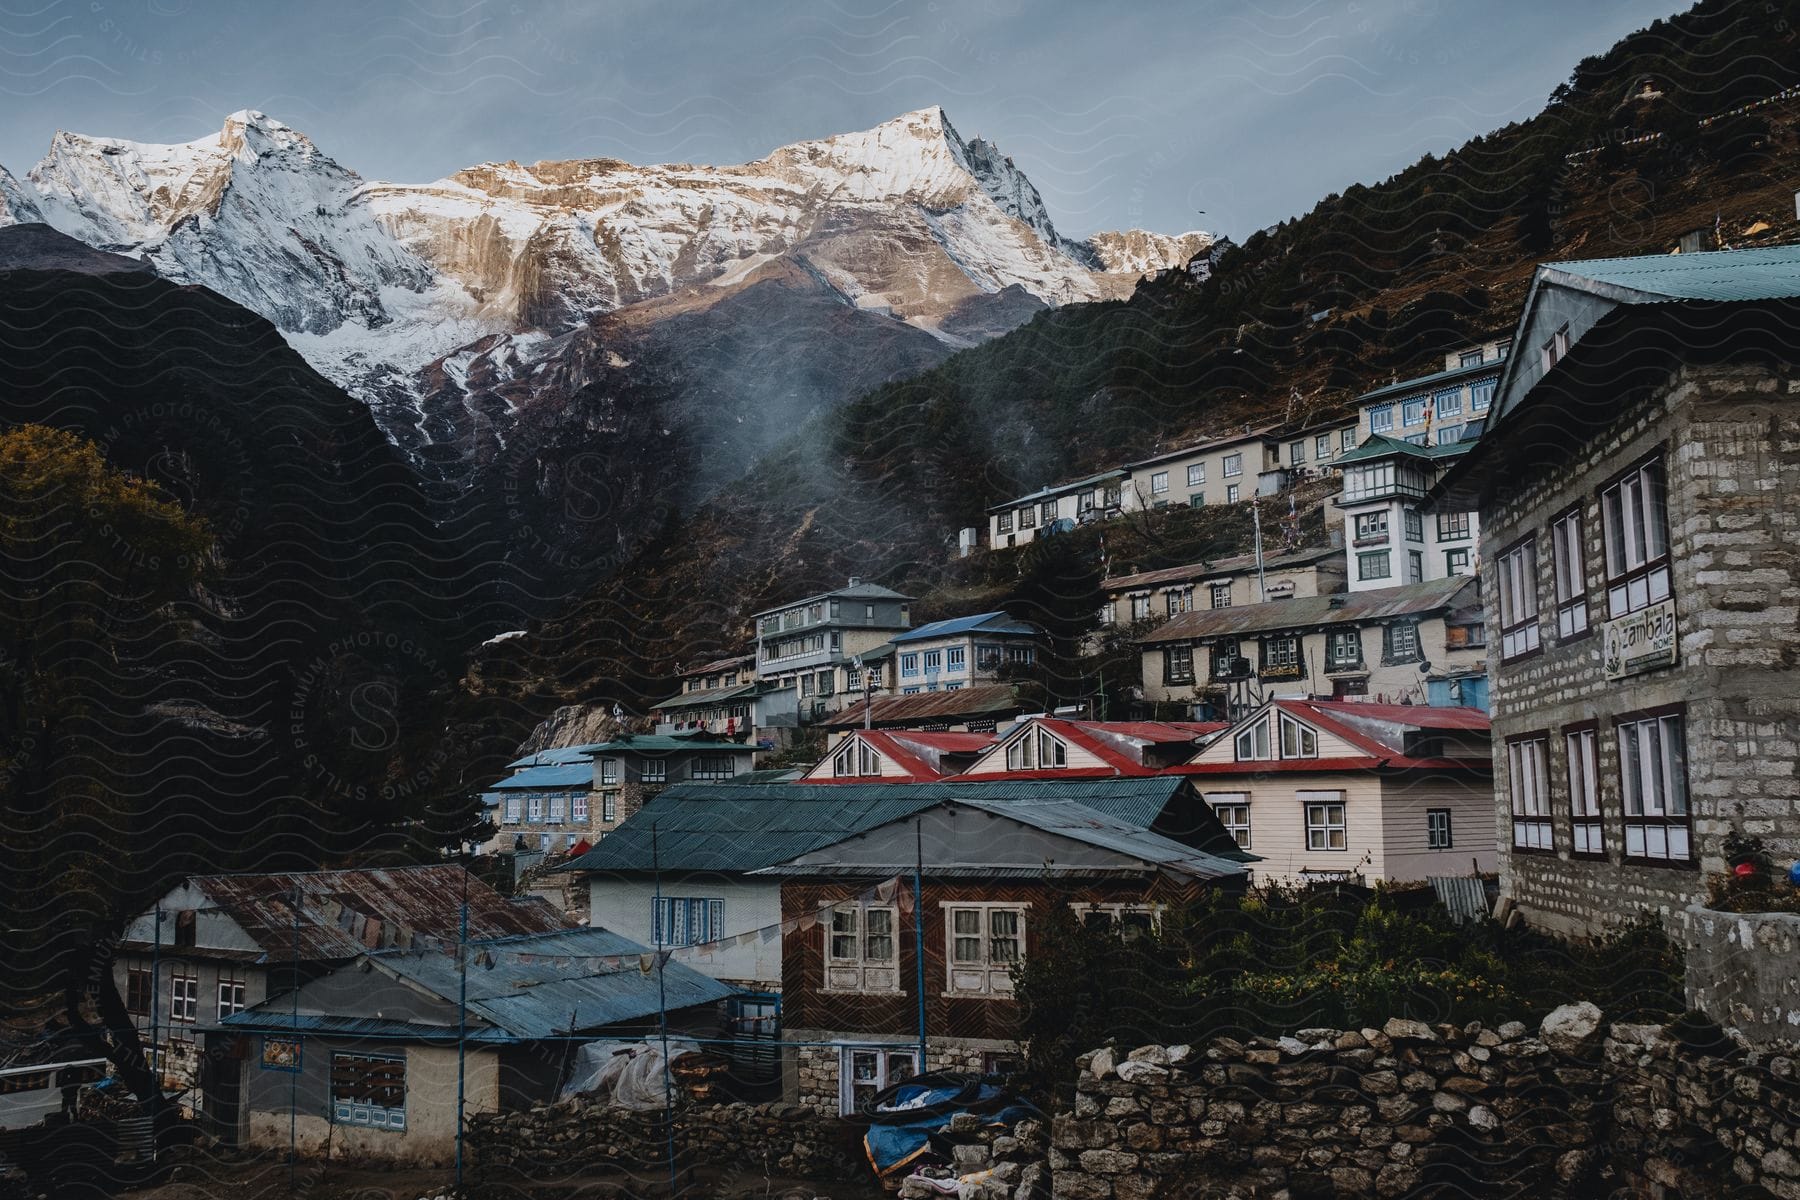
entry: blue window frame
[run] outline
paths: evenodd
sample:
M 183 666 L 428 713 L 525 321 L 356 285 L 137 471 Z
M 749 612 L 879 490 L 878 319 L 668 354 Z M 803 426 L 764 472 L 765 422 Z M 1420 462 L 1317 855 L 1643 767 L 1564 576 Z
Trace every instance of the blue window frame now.
M 1437 392 L 1434 398 L 1437 416 L 1441 418 L 1460 415 L 1462 411 L 1462 394 L 1461 387 L 1442 390 Z
M 1471 385 L 1471 411 L 1477 413 L 1482 413 L 1487 411 L 1491 404 L 1497 383 L 1496 379 L 1486 379 Z
M 962 672 L 966 667 L 966 647 L 959 646 L 947 648 L 946 652 L 946 672 Z
M 716 941 L 723 937 L 723 899 L 702 898 L 663 897 L 653 901 L 653 920 L 652 941 L 659 946 L 690 946 Z
M 917 653 L 908 653 L 902 655 L 900 659 L 900 671 L 903 676 L 915 676 L 919 674 L 919 661 Z
M 1404 401 L 1403 407 L 1403 425 L 1410 426 L 1424 423 L 1426 418 L 1426 411 L 1427 399 L 1423 396 Z
M 1391 404 L 1374 406 L 1369 409 L 1369 426 L 1372 433 L 1381 433 L 1391 430 L 1394 426 L 1394 410 Z

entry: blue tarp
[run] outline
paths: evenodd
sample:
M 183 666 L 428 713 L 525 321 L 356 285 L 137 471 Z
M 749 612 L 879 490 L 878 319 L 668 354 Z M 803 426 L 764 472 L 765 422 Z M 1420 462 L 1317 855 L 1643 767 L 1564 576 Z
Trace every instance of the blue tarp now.
M 864 1137 L 865 1154 L 877 1175 L 885 1180 L 909 1167 L 930 1150 L 933 1136 L 957 1115 L 971 1113 L 979 1117 L 984 1125 L 1009 1128 L 1021 1120 L 1041 1116 L 1037 1110 L 994 1083 L 929 1075 L 913 1082 L 897 1084 L 875 1097 L 865 1115 L 872 1121 Z

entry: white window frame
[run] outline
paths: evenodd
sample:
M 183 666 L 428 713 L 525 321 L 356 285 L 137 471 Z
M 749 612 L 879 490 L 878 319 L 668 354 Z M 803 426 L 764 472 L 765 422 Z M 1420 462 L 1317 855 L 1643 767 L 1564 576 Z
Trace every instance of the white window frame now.
M 1222 475 L 1228 479 L 1243 475 L 1243 456 L 1241 452 L 1225 455 L 1222 460 Z
M 1511 739 L 1506 743 L 1507 781 L 1513 830 L 1512 845 L 1515 850 L 1554 853 L 1554 843 L 1550 808 L 1548 768 L 1548 737 L 1545 733 L 1536 732 Z
M 843 1045 L 839 1053 L 839 1092 L 840 1116 L 852 1116 L 858 1111 L 858 1086 L 870 1097 L 894 1084 L 918 1075 L 916 1045 L 871 1045 Z M 860 1061 L 867 1061 L 873 1069 L 860 1079 L 856 1074 Z M 895 1071 L 896 1064 L 903 1061 L 907 1064 L 903 1073 Z
M 1231 582 L 1210 584 L 1210 607 L 1214 609 L 1230 608 L 1232 606 L 1231 599 Z
M 1427 849 L 1433 851 L 1449 850 L 1454 848 L 1453 827 L 1453 814 L 1450 808 L 1439 807 L 1426 809 Z
M 1007 902 L 940 902 L 944 920 L 946 973 L 945 996 L 1010 997 L 1013 993 L 1011 967 L 1025 957 L 1029 903 Z M 1016 929 L 1012 935 L 996 935 L 994 916 L 1011 913 L 1016 919 Z M 978 913 L 978 932 L 959 931 L 958 913 Z M 958 942 L 978 941 L 978 955 L 975 959 L 960 958 Z M 996 942 L 1016 942 L 1016 957 L 1006 958 L 996 955 Z
M 605 824 L 615 823 L 618 819 L 617 812 L 618 792 L 609 790 L 601 792 L 601 821 Z
M 197 973 L 189 973 L 177 968 L 171 973 L 171 989 L 169 1011 L 169 1022 L 180 1024 L 192 1024 L 197 1021 L 199 1000 L 199 977 Z
M 348 1053 L 334 1052 L 330 1055 L 327 1080 L 327 1092 L 330 1102 L 333 1124 L 353 1125 L 404 1132 L 406 1127 L 407 1059 L 405 1055 Z M 377 1104 L 354 1094 L 341 1097 L 337 1091 L 338 1064 L 340 1060 L 362 1063 L 398 1064 L 400 1071 L 401 1104 L 397 1106 Z
M 1281 759 L 1309 759 L 1318 757 L 1318 732 L 1283 710 L 1277 717 L 1280 735 Z
M 546 824 L 563 824 L 565 820 L 565 797 L 560 793 L 556 793 L 549 796 Z
M 1328 432 L 1315 435 L 1314 457 L 1316 461 L 1324 461 L 1332 458 L 1331 436 Z
M 1401 406 L 1402 410 L 1401 419 L 1403 427 L 1410 427 L 1425 424 L 1430 402 L 1428 397 L 1419 396 L 1407 399 L 1403 401 Z
M 527 797 L 527 810 L 526 819 L 529 824 L 543 824 L 544 805 L 545 797 L 540 794 L 532 794 Z
M 658 948 L 698 945 L 721 940 L 725 935 L 723 917 L 724 902 L 722 898 L 662 896 L 652 899 L 652 941 Z
M 1269 715 L 1265 713 L 1239 731 L 1234 737 L 1234 756 L 1237 761 L 1269 761 L 1275 759 L 1275 742 L 1271 735 Z
M 618 784 L 622 777 L 622 765 L 620 760 L 607 758 L 600 761 L 600 769 L 599 776 L 602 786 L 613 786 Z
M 1290 465 L 1294 466 L 1303 465 L 1306 461 L 1306 439 L 1299 439 L 1290 443 L 1289 447 Z
M 640 782 L 646 784 L 667 782 L 668 764 L 665 759 L 645 759 L 641 765 Z
M 585 825 L 589 822 L 591 813 L 590 797 L 588 793 L 577 793 L 571 797 L 570 818 L 572 823 Z
M 1227 485 L 1226 494 L 1227 503 L 1236 503 L 1240 502 L 1241 496 L 1241 490 L 1239 485 L 1234 483 Z
M 1671 593 L 1671 561 L 1665 475 L 1661 457 L 1641 463 L 1600 492 L 1608 611 L 1610 618 L 1619 618 L 1667 599 Z
M 1600 804 L 1598 746 L 1598 728 L 1590 723 L 1565 729 L 1563 734 L 1569 785 L 1572 829 L 1572 853 L 1577 856 L 1603 858 L 1606 853 L 1603 816 Z
M 945 673 L 956 673 L 964 671 L 967 665 L 967 647 L 961 646 L 948 647 L 945 653 Z
M 1251 800 L 1249 792 L 1208 792 L 1204 798 L 1215 815 L 1240 848 L 1247 850 L 1252 849 Z
M 1166 470 L 1152 473 L 1150 480 L 1150 490 L 1152 495 L 1159 495 L 1166 494 L 1169 490 L 1169 472 Z
M 1354 519 L 1353 539 L 1356 545 L 1372 542 L 1388 542 L 1391 536 L 1390 510 L 1381 509 L 1375 511 L 1357 514 Z
M 1322 852 L 1329 853 L 1348 852 L 1347 803 L 1343 790 L 1299 790 L 1295 793 L 1301 804 L 1306 850 L 1310 853 Z
M 1187 485 L 1191 487 L 1202 486 L 1206 483 L 1206 463 L 1201 463 L 1187 465 L 1186 471 Z
M 853 903 L 823 904 L 819 922 L 823 935 L 823 969 L 822 990 L 827 992 L 869 994 L 903 994 L 898 943 L 900 928 L 899 912 L 895 905 Z M 870 933 L 871 916 L 886 920 L 886 935 Z M 871 953 L 871 943 L 884 936 L 888 944 L 885 955 Z
M 219 1020 L 242 1011 L 246 1008 L 246 981 L 235 978 L 220 978 L 217 983 L 216 994 L 217 1005 L 216 1016 Z

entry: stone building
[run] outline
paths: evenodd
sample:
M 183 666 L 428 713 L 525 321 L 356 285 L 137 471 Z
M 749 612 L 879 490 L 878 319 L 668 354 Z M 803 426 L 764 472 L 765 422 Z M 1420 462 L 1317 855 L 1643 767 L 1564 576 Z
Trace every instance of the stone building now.
M 1259 566 L 1255 554 L 1237 555 L 1162 569 L 1109 576 L 1100 585 L 1106 599 L 1100 610 L 1101 626 L 1121 625 L 1199 610 L 1241 607 L 1266 601 L 1312 597 L 1345 590 L 1343 548 L 1327 545 L 1267 555 Z
M 1539 926 L 1579 933 L 1607 928 L 1649 909 L 1667 913 L 1704 896 L 1706 874 L 1724 868 L 1723 838 L 1734 830 L 1763 837 L 1784 864 L 1800 851 L 1800 693 L 1792 670 L 1800 655 L 1800 560 L 1796 556 L 1800 485 L 1800 380 L 1792 353 L 1800 320 L 1800 246 L 1547 265 L 1534 278 L 1485 437 L 1434 490 L 1429 502 L 1440 510 L 1480 509 L 1491 664 L 1497 812 L 1504 891 Z

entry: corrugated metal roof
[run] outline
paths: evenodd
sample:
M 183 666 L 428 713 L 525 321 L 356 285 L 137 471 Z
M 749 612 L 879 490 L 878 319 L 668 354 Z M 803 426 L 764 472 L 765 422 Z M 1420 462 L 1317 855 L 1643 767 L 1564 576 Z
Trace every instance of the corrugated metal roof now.
M 961 798 L 957 802 L 1021 822 L 1042 830 L 1137 858 L 1148 864 L 1200 879 L 1235 878 L 1246 874 L 1245 865 L 1195 849 L 1150 831 L 1137 822 L 1125 821 L 1073 800 L 998 800 L 979 798 Z
M 1454 577 L 1389 588 L 1276 601 L 1247 606 L 1187 613 L 1176 616 L 1138 641 L 1143 645 L 1274 632 L 1301 631 L 1338 624 L 1368 622 L 1449 608 L 1464 588 L 1474 586 L 1474 577 Z
M 1038 501 L 1056 495 L 1093 486 L 1110 479 L 1122 479 L 1129 473 L 1123 469 L 1111 469 L 1088 477 L 1049 485 L 1036 491 L 990 507 L 985 511 L 992 513 Z
M 1423 446 L 1383 434 L 1373 434 L 1355 449 L 1341 456 L 1334 465 L 1342 465 L 1403 455 L 1432 461 L 1464 455 L 1475 443 L 1475 439 L 1464 437 L 1451 443 Z
M 1019 712 L 1021 706 L 1010 684 L 998 684 L 952 690 L 875 698 L 865 704 L 871 709 L 870 720 L 874 726 L 899 725 L 911 722 L 951 721 Z M 835 715 L 823 723 L 830 729 L 856 728 L 862 726 L 865 702 L 860 702 Z
M 752 871 L 828 846 L 861 832 L 913 814 L 948 799 L 977 800 L 1059 799 L 1078 803 L 1117 820 L 1147 827 L 1161 815 L 1172 796 L 1186 784 L 1180 776 L 1082 780 L 1009 779 L 992 782 L 958 781 L 816 785 L 680 784 L 670 787 L 620 825 L 589 852 L 561 869 L 643 873 L 653 870 L 651 829 L 655 829 L 655 860 L 663 871 Z
M 976 631 L 998 635 L 1038 636 L 1044 631 L 1032 623 L 1012 618 L 1003 611 L 997 611 L 943 620 L 926 624 L 894 636 L 890 643 L 897 644 Z
M 1428 391 L 1452 382 L 1459 382 L 1485 374 L 1499 375 L 1505 366 L 1506 359 L 1500 358 L 1477 364 L 1471 364 L 1387 384 L 1359 396 L 1358 404 L 1365 404 L 1418 391 Z
M 1119 591 L 1171 582 L 1179 582 L 1233 573 L 1256 567 L 1255 554 L 1245 554 L 1108 578 L 1102 581 L 1102 590 Z M 1264 556 L 1265 571 L 1276 571 L 1317 562 L 1324 559 L 1342 555 L 1342 549 L 1322 546 L 1271 556 Z
M 1629 302 L 1680 300 L 1738 302 L 1800 297 L 1800 244 L 1748 249 L 1545 263 L 1540 269 L 1543 279 L 1596 292 Z
M 577 764 L 528 767 L 490 785 L 490 790 L 501 791 L 591 787 L 593 780 L 593 762 L 585 759 Z
M 215 1027 L 223 1030 L 331 1035 L 347 1038 L 382 1039 L 455 1043 L 459 1040 L 459 1026 L 434 1025 L 395 1019 L 303 1013 L 281 1010 L 278 1002 L 269 1006 L 244 1010 L 221 1019 Z M 475 1043 L 507 1043 L 516 1039 L 502 1031 L 470 1023 L 464 1040 Z
M 1277 439 L 1278 424 L 1272 423 L 1259 427 L 1255 427 L 1236 434 L 1212 438 L 1160 453 L 1131 463 L 1131 467 L 1142 467 L 1160 463 L 1195 453 L 1253 441 Z
M 754 681 L 728 688 L 715 688 L 681 692 L 652 706 L 652 710 L 667 710 L 710 705 L 758 692 L 760 684 Z
M 571 764 L 585 762 L 601 744 L 591 743 L 574 746 L 547 748 L 519 758 L 507 764 L 508 769 Z
M 747 652 L 717 659 L 684 669 L 678 672 L 679 676 L 685 677 L 722 672 L 735 667 L 740 667 L 754 662 L 754 653 Z
M 189 881 L 263 949 L 262 961 L 284 961 L 297 955 L 302 962 L 341 961 L 413 933 L 443 940 L 456 938 L 466 888 L 471 935 L 485 937 L 545 932 L 567 927 L 548 907 L 511 902 L 454 863 L 410 867 L 282 874 L 201 876 Z M 289 901 L 299 891 L 298 913 Z
M 814 602 L 832 598 L 843 599 L 855 599 L 910 600 L 914 598 L 877 584 L 859 582 L 844 587 L 811 595 L 779 604 L 753 614 L 753 618 L 808 605 Z

